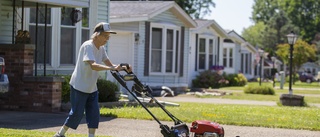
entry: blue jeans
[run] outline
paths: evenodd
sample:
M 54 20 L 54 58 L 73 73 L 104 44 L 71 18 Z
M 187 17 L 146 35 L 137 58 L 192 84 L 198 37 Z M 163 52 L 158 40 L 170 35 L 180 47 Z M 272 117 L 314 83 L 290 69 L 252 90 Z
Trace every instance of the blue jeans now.
M 98 91 L 91 93 L 85 93 L 75 89 L 71 86 L 70 85 L 71 92 L 70 90 L 70 95 L 71 109 L 67 118 L 64 124 L 65 125 L 73 129 L 77 129 L 77 128 L 80 123 L 85 111 L 86 121 L 89 129 L 90 128 L 98 128 L 99 122 L 100 113 L 98 101 Z

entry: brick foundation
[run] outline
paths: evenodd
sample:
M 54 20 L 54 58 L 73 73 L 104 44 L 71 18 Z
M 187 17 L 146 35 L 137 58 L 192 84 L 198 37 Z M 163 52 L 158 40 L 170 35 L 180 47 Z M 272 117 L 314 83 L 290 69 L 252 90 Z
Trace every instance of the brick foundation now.
M 28 111 L 43 112 L 56 112 L 60 111 L 61 105 L 61 99 L 62 85 L 63 79 L 59 77 L 53 77 L 33 76 L 34 56 L 34 45 L 28 44 L 0 44 L 0 56 L 5 58 L 5 73 L 9 76 L 10 88 L 8 93 L 2 94 L 0 96 L 0 108 L 8 110 Z

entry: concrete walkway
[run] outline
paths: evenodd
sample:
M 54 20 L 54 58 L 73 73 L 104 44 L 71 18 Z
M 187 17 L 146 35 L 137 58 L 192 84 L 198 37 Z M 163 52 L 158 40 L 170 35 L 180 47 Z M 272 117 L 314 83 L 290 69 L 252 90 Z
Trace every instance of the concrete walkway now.
M 56 132 L 59 130 L 64 121 L 67 116 L 67 113 L 42 113 L 28 112 L 6 111 L 0 111 L 0 128 L 6 128 L 19 129 L 32 130 Z M 160 132 L 159 126 L 157 122 L 153 120 L 144 120 L 126 119 L 120 118 L 100 117 L 100 123 L 99 128 L 96 133 L 98 135 L 105 135 L 115 137 L 163 137 Z M 297 130 L 272 128 L 254 127 L 242 126 L 222 125 L 225 130 L 225 137 L 234 137 L 238 136 L 243 137 L 320 137 L 320 131 Z M 87 132 L 87 128 L 84 120 L 83 119 L 80 125 L 77 130 L 70 129 L 67 133 L 85 134 L 78 137 L 86 137 Z M 172 127 L 173 122 L 162 121 L 162 123 Z M 192 124 L 188 123 L 186 124 L 189 126 Z

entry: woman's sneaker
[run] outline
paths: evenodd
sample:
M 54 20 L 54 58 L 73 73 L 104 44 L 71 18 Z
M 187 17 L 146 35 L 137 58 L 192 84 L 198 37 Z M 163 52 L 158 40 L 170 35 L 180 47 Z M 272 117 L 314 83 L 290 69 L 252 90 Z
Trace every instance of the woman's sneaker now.
M 63 135 L 59 135 L 61 134 L 57 133 L 52 137 L 66 137 Z

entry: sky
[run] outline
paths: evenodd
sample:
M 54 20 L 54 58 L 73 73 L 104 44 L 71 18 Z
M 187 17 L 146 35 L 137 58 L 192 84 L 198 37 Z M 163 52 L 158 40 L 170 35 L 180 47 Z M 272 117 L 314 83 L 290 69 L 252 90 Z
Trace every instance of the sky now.
M 234 30 L 239 34 L 241 35 L 243 28 L 247 28 L 252 25 L 253 25 L 253 23 L 250 19 L 252 10 L 252 6 L 254 2 L 254 0 L 213 0 L 213 1 L 216 5 L 211 10 L 210 16 L 209 14 L 204 17 L 206 19 L 213 19 L 224 29 L 230 30 Z

